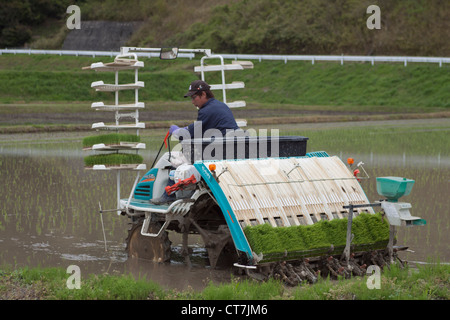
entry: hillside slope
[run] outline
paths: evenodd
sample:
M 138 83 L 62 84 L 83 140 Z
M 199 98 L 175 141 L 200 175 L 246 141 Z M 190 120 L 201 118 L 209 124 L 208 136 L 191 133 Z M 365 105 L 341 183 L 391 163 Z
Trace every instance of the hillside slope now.
M 189 47 L 207 47 L 216 52 L 231 53 L 334 54 L 436 56 L 450 56 L 450 2 L 446 0 L 419 0 L 415 1 L 369 0 L 240 0 L 181 1 L 98 0 L 88 1 L 76 1 L 81 9 L 82 20 L 141 21 L 143 26 L 134 33 L 128 42 L 129 46 L 152 46 L 173 45 Z M 7 47 L 24 45 L 39 48 L 60 48 L 67 32 L 65 8 L 73 2 L 66 0 L 47 0 L 38 5 L 33 1 L 11 0 L 3 7 L 0 16 L 0 47 Z M 375 4 L 381 8 L 381 30 L 369 30 L 365 24 L 370 15 L 366 13 L 367 7 Z

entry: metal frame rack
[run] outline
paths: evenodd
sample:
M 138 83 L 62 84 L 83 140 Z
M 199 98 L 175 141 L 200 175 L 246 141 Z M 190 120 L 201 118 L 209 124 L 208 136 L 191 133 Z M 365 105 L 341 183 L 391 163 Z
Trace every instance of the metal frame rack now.
M 144 63 L 138 60 L 136 54 L 127 53 L 116 56 L 114 62 L 108 63 L 98 62 L 82 69 L 93 70 L 100 72 L 115 72 L 115 78 L 114 84 L 106 84 L 102 81 L 96 81 L 91 84 L 92 88 L 99 92 L 114 92 L 114 104 L 106 104 L 103 102 L 96 102 L 92 103 L 91 108 L 97 111 L 115 112 L 115 122 L 112 124 L 107 124 L 100 122 L 92 124 L 92 129 L 101 130 L 111 130 L 116 131 L 129 129 L 136 130 L 136 135 L 139 135 L 139 129 L 145 129 L 145 124 L 139 121 L 139 110 L 145 108 L 144 102 L 139 102 L 139 89 L 144 88 L 144 82 L 138 80 L 138 69 L 143 67 Z M 145 143 L 135 142 L 120 142 L 119 144 L 107 145 L 103 143 L 95 144 L 91 147 L 86 149 L 96 152 L 111 152 L 107 154 L 116 154 L 122 151 L 133 151 L 138 152 L 146 147 Z M 108 165 L 102 164 L 98 164 L 88 169 L 97 170 L 111 170 L 116 171 L 117 185 L 117 208 L 119 208 L 120 202 L 120 179 L 121 171 L 126 170 L 138 171 L 136 181 L 139 177 L 139 171 L 147 169 L 145 164 Z M 119 104 L 119 91 L 123 90 L 134 90 L 134 103 Z M 119 71 L 124 71 L 127 70 L 134 70 L 134 83 L 119 84 Z M 132 123 L 120 123 L 124 118 L 133 119 Z M 118 214 L 121 211 L 117 210 Z
M 200 63 L 201 65 L 194 68 L 194 72 L 200 72 L 202 81 L 205 81 L 205 72 L 221 72 L 221 76 L 222 84 L 211 84 L 211 90 L 222 90 L 223 102 L 228 105 L 229 108 L 237 108 L 246 106 L 246 102 L 241 100 L 232 102 L 227 102 L 226 90 L 234 89 L 238 89 L 245 88 L 245 83 L 241 81 L 235 81 L 229 84 L 226 84 L 225 77 L 225 71 L 249 69 L 253 69 L 253 63 L 250 61 L 239 61 L 235 60 L 230 64 L 224 64 L 224 58 L 220 55 L 206 55 L 201 58 Z M 221 64 L 217 65 L 206 65 L 205 62 L 206 59 L 220 59 Z M 243 127 L 247 126 L 247 121 L 244 119 L 238 119 L 237 123 L 239 127 Z

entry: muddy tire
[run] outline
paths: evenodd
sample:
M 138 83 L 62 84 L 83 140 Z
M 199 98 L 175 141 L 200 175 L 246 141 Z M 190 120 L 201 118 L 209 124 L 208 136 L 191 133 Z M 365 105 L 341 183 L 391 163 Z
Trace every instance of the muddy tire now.
M 233 263 L 237 261 L 237 253 L 228 226 L 221 210 L 216 201 L 206 194 L 196 200 L 188 216 L 192 230 L 200 234 L 208 252 L 208 259 L 212 268 L 221 267 L 228 267 L 233 265 Z
M 166 231 L 162 232 L 159 237 L 154 237 L 144 236 L 141 234 L 141 230 L 143 222 L 141 221 L 133 224 L 128 233 L 126 250 L 129 258 L 137 258 L 161 263 L 170 262 L 171 254 L 171 242 Z M 151 223 L 148 232 L 153 233 L 157 233 L 161 227 L 161 223 Z

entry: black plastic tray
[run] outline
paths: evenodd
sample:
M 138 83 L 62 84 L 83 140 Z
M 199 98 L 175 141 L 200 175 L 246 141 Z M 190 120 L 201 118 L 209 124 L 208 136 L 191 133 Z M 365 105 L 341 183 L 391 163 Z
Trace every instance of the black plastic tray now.
M 198 160 L 213 160 L 236 159 L 271 158 L 305 156 L 308 138 L 301 136 L 269 136 L 267 137 L 237 137 L 215 138 L 199 139 L 185 140 L 181 141 L 184 156 L 193 163 Z

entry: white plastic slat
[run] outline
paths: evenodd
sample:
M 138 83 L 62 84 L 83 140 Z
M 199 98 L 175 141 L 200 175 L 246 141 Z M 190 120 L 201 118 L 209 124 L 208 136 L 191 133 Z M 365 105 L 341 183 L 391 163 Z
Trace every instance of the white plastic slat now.
M 120 125 L 106 125 L 105 123 L 101 122 L 97 123 L 92 124 L 92 129 L 144 129 L 145 127 L 145 123 L 130 124 Z
M 115 111 L 128 110 L 141 109 L 145 108 L 145 103 L 141 102 L 140 102 L 133 104 L 126 104 L 110 105 L 106 105 L 102 102 L 95 102 L 91 104 L 91 108 L 96 110 L 103 111 Z
M 246 102 L 244 101 L 235 101 L 233 102 L 227 102 L 227 106 L 230 108 L 237 108 L 244 107 L 246 106 Z
M 117 62 L 107 63 L 99 62 L 93 63 L 88 67 L 83 67 L 83 69 L 91 69 L 97 71 L 106 71 L 104 72 L 111 71 L 133 70 L 144 67 L 144 63 L 141 61 L 115 61 Z
M 236 81 L 229 84 L 224 84 L 226 85 L 220 84 L 212 84 L 210 89 L 213 90 L 221 90 L 224 88 L 228 90 L 229 89 L 240 89 L 245 88 L 245 83 L 240 81 Z
M 194 67 L 194 72 L 205 72 L 220 71 L 224 70 L 225 71 L 237 70 L 241 70 L 245 69 L 239 64 L 226 64 L 224 65 L 216 65 L 198 66 Z
M 106 171 L 113 170 L 145 170 L 147 169 L 146 164 L 124 164 L 122 165 L 112 165 L 114 166 L 108 165 L 95 165 L 91 168 L 87 168 L 85 169 L 100 170 L 108 170 Z
M 247 125 L 247 120 L 243 119 L 236 119 L 236 122 L 239 127 L 246 127 Z
M 324 214 L 330 220 L 337 217 L 342 218 L 343 205 L 356 202 L 369 203 L 361 187 L 350 171 L 339 164 L 343 162 L 336 157 L 292 158 L 257 160 L 215 161 L 219 174 L 225 166 L 228 170 L 220 176 L 219 183 L 231 205 L 238 220 L 247 223 L 263 223 L 267 221 L 273 226 L 296 224 L 311 224 L 324 218 Z M 346 193 L 341 190 L 341 185 L 345 186 Z M 267 166 L 272 166 L 272 170 L 267 170 Z
M 115 150 L 132 150 L 145 149 L 147 144 L 143 143 L 127 143 L 121 142 L 120 144 L 106 145 L 104 143 L 94 144 L 92 147 L 88 148 L 83 149 L 85 150 L 108 151 Z
M 123 90 L 130 90 L 139 89 L 144 87 L 144 82 L 142 81 L 137 81 L 136 83 L 124 84 L 106 84 L 102 81 L 96 81 L 91 84 L 92 89 L 93 88 L 97 90 L 95 91 L 109 92 L 113 92 Z

